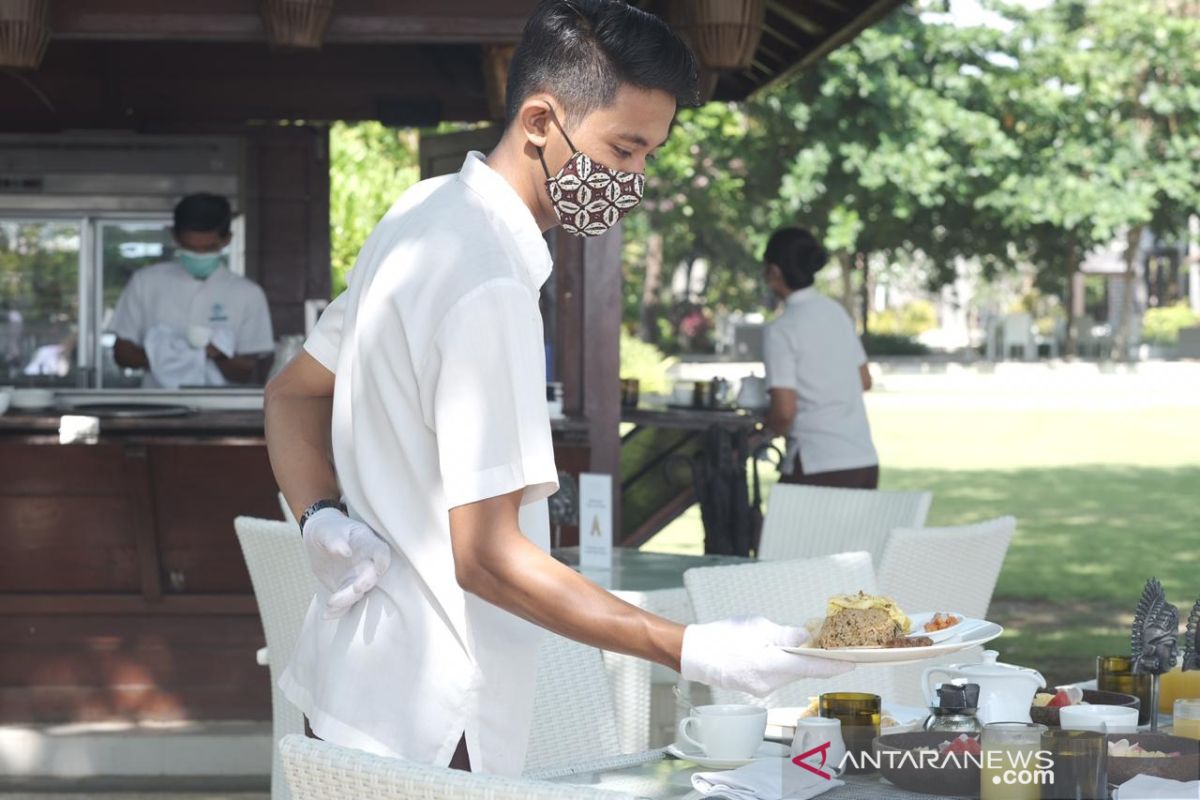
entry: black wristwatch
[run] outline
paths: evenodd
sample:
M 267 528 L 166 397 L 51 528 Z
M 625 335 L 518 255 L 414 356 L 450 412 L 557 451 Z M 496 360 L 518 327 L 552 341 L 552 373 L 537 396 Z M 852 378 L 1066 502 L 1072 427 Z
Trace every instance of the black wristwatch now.
M 303 530 L 305 525 L 310 518 L 318 512 L 327 508 L 335 508 L 346 514 L 346 506 L 338 500 L 326 499 L 315 501 L 305 509 L 298 522 L 301 534 L 303 536 Z

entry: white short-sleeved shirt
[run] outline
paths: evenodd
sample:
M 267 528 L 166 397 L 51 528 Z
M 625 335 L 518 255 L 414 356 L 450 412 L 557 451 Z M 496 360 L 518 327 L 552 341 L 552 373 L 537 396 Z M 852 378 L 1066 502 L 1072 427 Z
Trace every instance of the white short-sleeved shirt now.
M 205 280 L 193 278 L 181 264 L 171 261 L 145 267 L 134 274 L 119 299 L 108 329 L 121 338 L 144 347 L 147 333 L 155 326 L 164 325 L 187 337 L 190 326 L 222 327 L 232 331 L 236 355 L 273 352 L 274 340 L 269 309 L 264 292 L 256 283 L 233 273 L 222 265 Z M 227 381 L 215 364 L 208 362 L 206 369 L 206 384 L 218 386 L 226 385 Z M 159 386 L 149 369 L 145 371 L 143 387 L 154 388 Z
M 790 470 L 798 451 L 805 475 L 878 465 L 865 409 L 859 367 L 868 361 L 851 319 L 842 306 L 810 287 L 789 294 L 783 313 L 767 326 L 764 337 L 764 357 L 768 389 L 792 389 L 797 395 L 797 411 L 788 437 L 789 449 L 784 464 L 785 471 Z
M 313 600 L 293 658 L 279 686 L 307 714 L 317 735 L 339 744 L 434 765 L 447 765 L 464 732 L 474 770 L 515 775 L 522 770 L 531 717 L 538 628 L 462 590 L 456 582 L 449 532 L 449 508 L 524 489 L 520 530 L 539 547 L 549 549 L 547 498 L 558 486 L 545 393 L 544 344 L 538 294 L 552 267 L 549 252 L 533 217 L 511 186 L 472 152 L 459 174 L 424 181 L 406 192 L 374 230 L 361 251 L 346 292 L 329 305 L 305 346 L 310 355 L 335 373 L 332 434 L 335 465 L 351 516 L 368 524 L 393 547 L 393 563 L 376 587 L 341 620 L 323 620 L 324 591 Z

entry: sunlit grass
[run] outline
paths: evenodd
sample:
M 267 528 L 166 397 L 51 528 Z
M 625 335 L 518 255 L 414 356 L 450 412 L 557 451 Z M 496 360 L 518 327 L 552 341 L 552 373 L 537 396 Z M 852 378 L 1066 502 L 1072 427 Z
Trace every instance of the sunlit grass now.
M 1012 629 L 999 643 L 1003 657 L 1040 667 L 1060 679 L 1090 675 L 1093 656 L 1129 647 L 1122 612 L 1131 611 L 1147 577 L 1158 576 L 1177 605 L 1188 608 L 1200 594 L 1200 400 L 1196 407 L 1052 409 L 947 408 L 943 397 L 923 410 L 885 396 L 871 399 L 870 418 L 882 465 L 881 489 L 929 489 L 935 494 L 928 525 L 960 524 L 1012 513 L 1018 520 L 1018 530 L 997 585 L 993 617 Z M 701 552 L 702 534 L 698 512 L 694 508 L 649 543 L 649 549 L 678 552 Z M 774 483 L 773 469 L 767 468 L 763 476 Z M 1043 605 L 1052 613 L 1035 613 Z

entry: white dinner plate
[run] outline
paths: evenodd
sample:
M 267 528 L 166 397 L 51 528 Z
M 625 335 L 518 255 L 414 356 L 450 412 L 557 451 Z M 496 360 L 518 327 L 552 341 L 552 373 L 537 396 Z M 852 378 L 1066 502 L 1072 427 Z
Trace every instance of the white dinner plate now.
M 953 653 L 992 641 L 1003 633 L 1003 628 L 999 624 L 985 620 L 965 619 L 961 624 L 962 632 L 947 640 L 922 647 L 888 648 L 849 648 L 823 649 L 808 644 L 797 647 L 784 647 L 785 651 L 824 659 L 863 664 L 895 664 L 914 663 Z
M 927 636 L 935 643 L 947 640 L 968 629 L 973 623 L 978 624 L 979 620 L 972 620 L 957 612 L 947 611 L 927 612 L 910 615 L 912 630 L 908 637 Z M 925 632 L 922 627 L 938 613 L 945 615 L 950 615 L 958 618 L 959 622 L 952 626 L 933 632 Z
M 747 759 L 728 760 L 712 759 L 706 756 L 698 749 L 689 744 L 676 742 L 666 747 L 665 752 L 679 759 L 690 762 L 707 769 L 730 769 L 746 765 L 759 758 L 778 758 L 790 755 L 790 746 L 764 741 L 753 758 Z

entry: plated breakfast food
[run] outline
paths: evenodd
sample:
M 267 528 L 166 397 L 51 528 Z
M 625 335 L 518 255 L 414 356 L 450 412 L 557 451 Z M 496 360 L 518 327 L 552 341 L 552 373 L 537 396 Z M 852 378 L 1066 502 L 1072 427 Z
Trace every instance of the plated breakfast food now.
M 867 594 L 861 590 L 856 594 L 834 596 L 828 600 L 826 615 L 815 638 L 817 646 L 826 649 L 853 647 L 915 647 L 932 645 L 932 640 L 922 636 L 911 637 L 913 623 L 891 598 Z
M 909 663 L 951 653 L 992 640 L 1003 632 L 1000 626 L 984 620 L 968 619 L 961 614 L 944 611 L 907 615 L 892 598 L 860 592 L 835 596 L 828 598 L 824 617 L 807 622 L 811 640 L 801 647 L 786 649 L 829 659 L 861 663 Z

